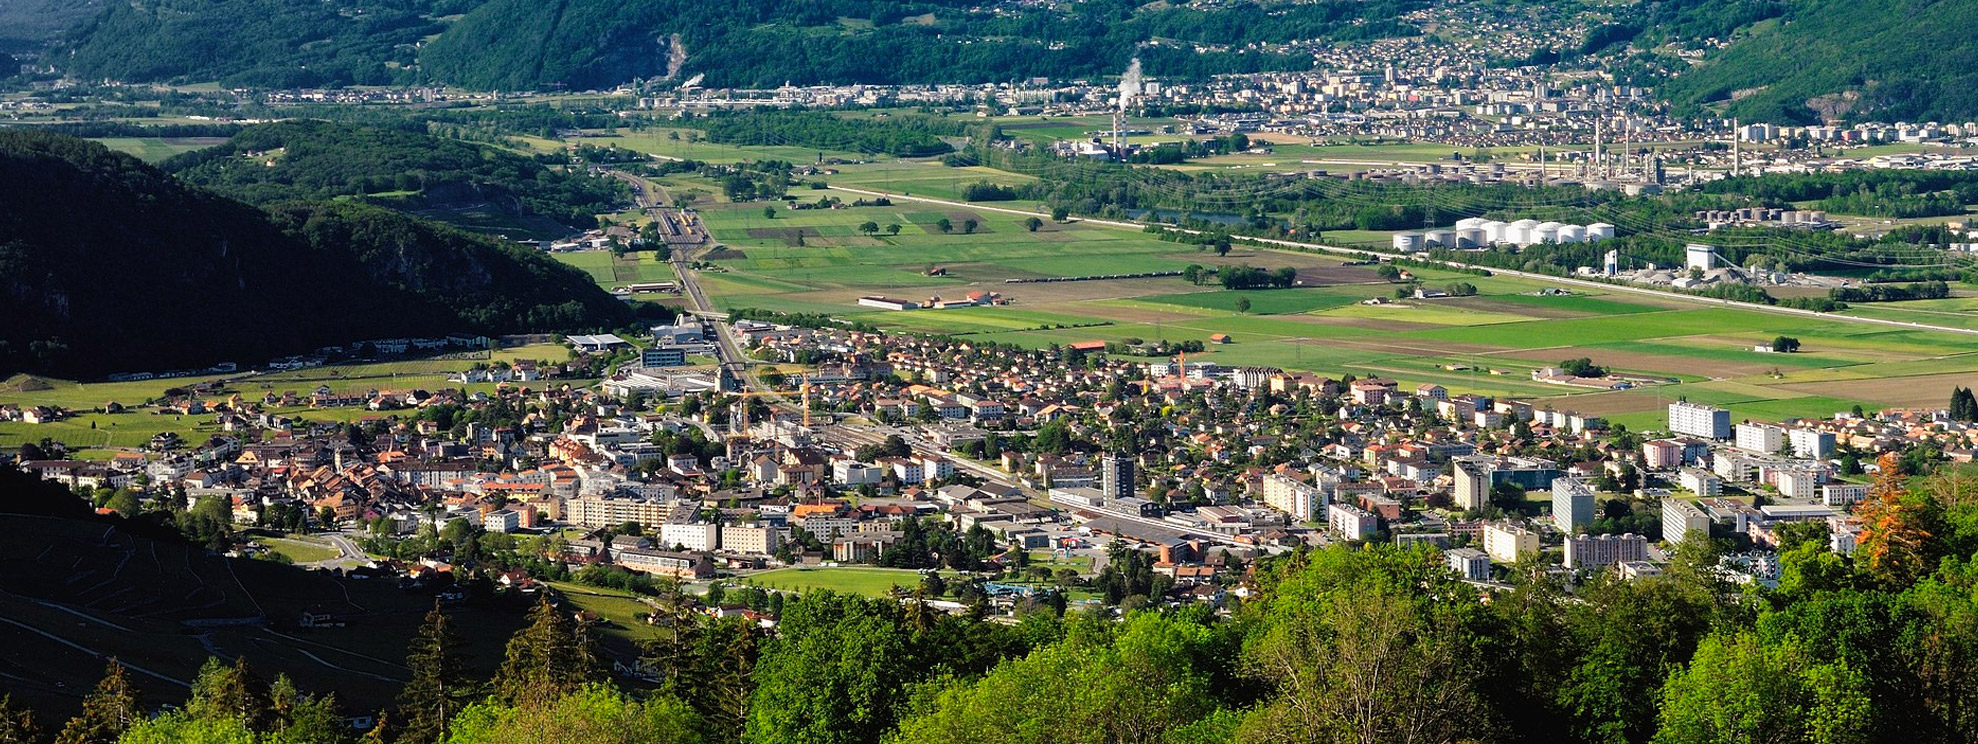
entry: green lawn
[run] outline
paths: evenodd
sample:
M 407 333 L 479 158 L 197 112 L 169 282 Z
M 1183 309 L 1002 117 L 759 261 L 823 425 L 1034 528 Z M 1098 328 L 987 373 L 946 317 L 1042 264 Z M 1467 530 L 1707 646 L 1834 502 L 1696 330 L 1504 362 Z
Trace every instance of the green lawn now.
M 310 538 L 284 537 L 257 537 L 254 541 L 284 556 L 297 563 L 312 563 L 334 559 L 341 554 L 336 548 L 321 540 Z
M 914 587 L 920 583 L 920 575 L 916 570 L 863 567 L 832 567 L 828 568 L 788 568 L 774 570 L 746 577 L 745 583 L 766 588 L 800 593 L 813 590 L 825 590 L 850 593 L 871 597 L 885 597 L 895 586 Z

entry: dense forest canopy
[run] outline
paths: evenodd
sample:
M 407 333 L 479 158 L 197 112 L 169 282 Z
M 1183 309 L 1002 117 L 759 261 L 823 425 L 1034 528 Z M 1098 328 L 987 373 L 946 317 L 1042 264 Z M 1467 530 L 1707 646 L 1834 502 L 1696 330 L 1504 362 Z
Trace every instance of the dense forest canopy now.
M 1808 125 L 1826 119 L 1901 121 L 1967 121 L 1978 111 L 1978 48 L 1969 43 L 1966 31 L 1978 23 L 1978 4 L 1956 0 L 1810 0 L 1786 5 L 1780 19 L 1750 28 L 1746 37 L 1706 57 L 1703 63 L 1672 78 L 1662 90 L 1681 109 L 1696 111 L 1722 103 L 1724 114 L 1746 120 Z
M 115 2 L 68 33 L 54 55 L 69 71 L 82 78 L 133 81 L 217 81 L 232 87 L 297 87 L 388 84 L 416 82 L 410 70 L 422 40 L 445 29 L 438 17 L 465 12 L 480 0 L 165 0 L 145 3 Z
M 98 144 L 45 132 L 0 128 L 0 249 L 0 296 L 5 298 L 7 323 L 0 323 L 0 371 L 27 370 L 77 376 L 263 359 L 361 339 L 469 332 L 489 334 L 618 327 L 630 321 L 630 310 L 579 272 L 533 251 L 391 211 L 355 203 L 290 203 L 271 213 L 180 182 L 163 172 Z
M 421 125 L 359 126 L 318 121 L 294 120 L 246 128 L 221 146 L 185 153 L 161 164 L 161 168 L 195 184 L 241 200 L 263 205 L 290 201 L 356 197 L 381 205 L 415 210 L 484 203 L 514 215 L 541 215 L 578 230 L 596 226 L 594 215 L 614 211 L 626 200 L 621 183 L 550 165 L 511 152 L 426 133 Z

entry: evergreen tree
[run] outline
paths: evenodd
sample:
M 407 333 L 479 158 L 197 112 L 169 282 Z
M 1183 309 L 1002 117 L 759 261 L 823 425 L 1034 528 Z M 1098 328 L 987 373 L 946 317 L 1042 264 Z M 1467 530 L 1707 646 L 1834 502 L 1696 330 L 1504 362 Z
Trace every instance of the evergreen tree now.
M 436 603 L 426 616 L 408 651 L 407 663 L 412 675 L 398 698 L 398 709 L 403 721 L 403 729 L 396 740 L 400 744 L 430 744 L 444 739 L 450 719 L 475 698 L 477 691 L 466 675 L 458 635 L 451 620 Z
M 10 695 L 0 695 L 0 744 L 27 744 L 40 741 L 40 731 L 34 719 L 32 711 L 25 708 L 14 708 Z
M 143 719 L 143 712 L 138 703 L 136 690 L 123 666 L 113 657 L 107 664 L 105 674 L 92 693 L 84 700 L 81 714 L 69 721 L 55 740 L 55 744 L 113 744 L 130 727 Z
M 222 665 L 217 658 L 209 657 L 194 680 L 191 699 L 187 703 L 186 712 L 194 718 L 208 721 L 234 717 L 251 729 L 257 729 L 268 702 L 257 690 L 258 686 L 244 657 L 237 657 L 232 665 Z
M 380 713 L 373 726 L 360 741 L 360 744 L 388 744 L 387 734 L 391 726 L 388 714 Z
M 530 611 L 529 624 L 512 637 L 494 683 L 498 697 L 515 705 L 546 704 L 556 698 L 574 691 L 599 674 L 599 661 L 594 641 L 588 629 L 579 626 L 562 611 L 552 606 L 545 600 Z

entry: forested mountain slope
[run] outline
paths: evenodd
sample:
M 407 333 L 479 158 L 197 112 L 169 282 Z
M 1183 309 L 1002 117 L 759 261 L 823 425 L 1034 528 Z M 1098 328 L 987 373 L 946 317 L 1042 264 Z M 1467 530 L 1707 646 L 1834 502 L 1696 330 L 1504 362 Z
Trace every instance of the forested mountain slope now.
M 614 211 L 626 200 L 617 182 L 565 171 L 522 155 L 402 127 L 353 125 L 319 121 L 293 120 L 251 127 L 232 137 L 226 144 L 181 155 L 160 164 L 161 168 L 195 184 L 247 202 L 266 205 L 287 201 L 358 197 L 367 202 L 405 210 L 437 209 L 480 204 L 517 216 L 542 216 L 574 229 L 595 228 L 595 214 Z
M 1854 120 L 1965 121 L 1978 116 L 1978 45 L 1970 42 L 1971 29 L 1978 25 L 1978 4 L 1962 0 L 1806 0 L 1790 4 L 1783 17 L 1752 26 L 1750 34 L 1708 57 L 1695 69 L 1679 74 L 1665 86 L 1665 94 L 1678 104 L 1694 108 L 1711 102 L 1728 102 L 1727 113 L 1751 121 L 1815 123 L 1826 117 Z
M 76 138 L 9 128 L 0 134 L 0 257 L 0 371 L 27 370 L 77 376 L 259 359 L 367 338 L 468 332 L 497 333 L 617 327 L 630 320 L 630 311 L 576 271 L 534 252 L 381 208 L 357 204 L 295 204 L 269 212 L 182 183 L 136 159 Z

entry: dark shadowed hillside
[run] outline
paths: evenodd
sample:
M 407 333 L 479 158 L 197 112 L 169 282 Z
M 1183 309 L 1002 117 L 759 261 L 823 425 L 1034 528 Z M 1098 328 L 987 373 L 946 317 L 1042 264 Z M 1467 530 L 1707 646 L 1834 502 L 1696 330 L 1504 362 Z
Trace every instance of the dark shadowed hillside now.
M 465 331 L 492 333 L 611 327 L 630 319 L 629 310 L 582 275 L 537 253 L 377 207 L 354 204 L 286 207 L 273 214 L 180 182 L 136 159 L 76 138 L 6 129 L 0 137 L 0 241 L 0 367 L 78 376 L 260 359 L 358 339 Z

